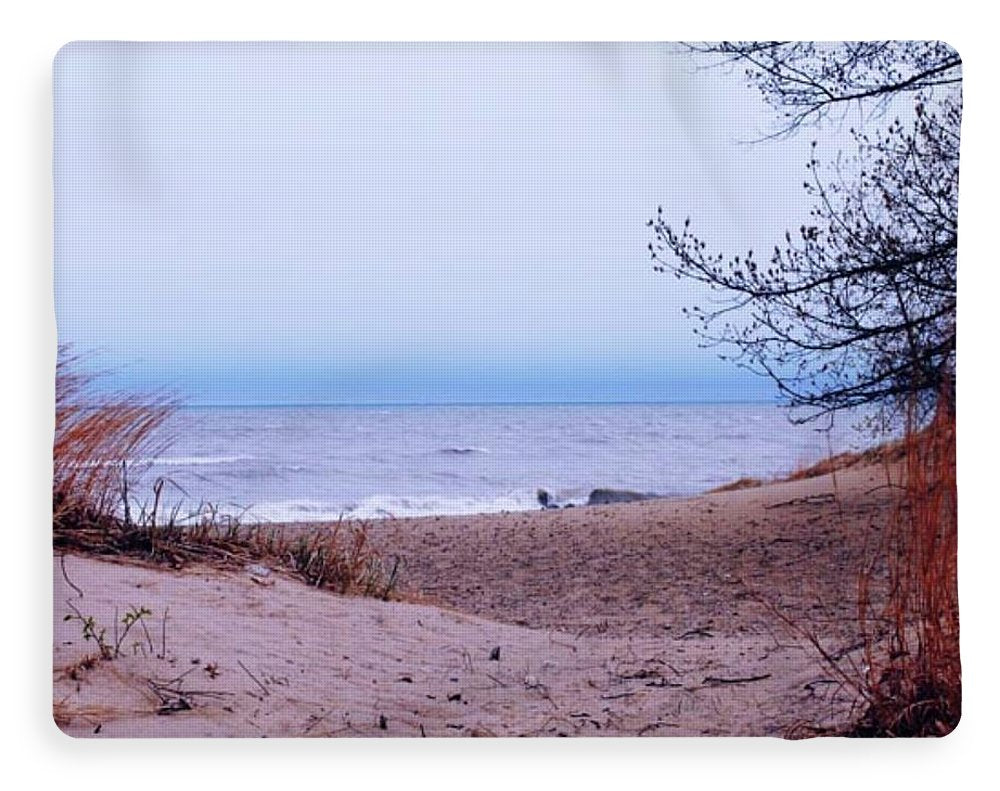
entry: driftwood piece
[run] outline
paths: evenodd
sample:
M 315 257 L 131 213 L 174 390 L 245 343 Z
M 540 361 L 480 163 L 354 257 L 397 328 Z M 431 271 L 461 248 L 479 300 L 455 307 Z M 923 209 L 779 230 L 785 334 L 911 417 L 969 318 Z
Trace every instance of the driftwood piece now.
M 749 683 L 760 681 L 770 678 L 772 674 L 768 673 L 763 675 L 744 677 L 734 677 L 730 678 L 710 676 L 704 677 L 702 684 L 710 686 L 729 685 Z

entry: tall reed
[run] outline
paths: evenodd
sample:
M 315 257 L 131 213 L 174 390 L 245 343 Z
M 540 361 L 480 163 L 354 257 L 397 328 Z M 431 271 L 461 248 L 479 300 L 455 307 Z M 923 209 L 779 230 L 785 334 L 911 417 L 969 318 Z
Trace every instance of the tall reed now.
M 138 459 L 156 455 L 169 443 L 160 429 L 174 411 L 174 405 L 164 397 L 142 398 L 132 395 L 99 392 L 93 387 L 96 375 L 83 370 L 83 361 L 64 344 L 58 350 L 55 387 L 55 426 L 53 446 L 53 525 L 57 529 L 77 520 L 99 521 L 114 515 L 119 505 L 128 505 L 128 467 Z
M 864 679 L 865 710 L 851 734 L 861 736 L 898 736 L 945 735 L 955 728 L 961 716 L 961 682 L 957 582 L 957 501 L 955 413 L 950 399 L 942 398 L 930 424 L 919 431 L 911 418 L 905 437 L 900 496 L 893 509 L 881 553 L 887 573 L 878 574 L 874 562 L 859 578 L 859 618 L 866 637 Z M 874 601 L 885 602 L 876 609 Z

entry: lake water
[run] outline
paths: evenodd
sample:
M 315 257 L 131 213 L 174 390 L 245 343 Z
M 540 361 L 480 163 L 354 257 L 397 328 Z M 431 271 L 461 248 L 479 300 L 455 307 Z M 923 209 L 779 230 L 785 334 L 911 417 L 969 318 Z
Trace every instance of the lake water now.
M 583 504 L 594 488 L 625 489 L 670 496 L 694 494 L 745 476 L 769 478 L 837 452 L 871 446 L 872 437 L 843 424 L 828 433 L 790 423 L 785 410 L 772 405 L 614 405 L 215 407 L 181 408 L 165 429 L 175 438 L 169 450 L 157 458 L 141 460 L 134 466 L 132 487 L 138 501 L 149 500 L 156 477 L 170 480 L 163 491 L 168 504 L 180 504 L 182 514 L 208 501 L 231 513 L 247 509 L 251 518 L 277 522 L 473 513 L 538 509 L 537 491 L 544 488 L 558 504 Z

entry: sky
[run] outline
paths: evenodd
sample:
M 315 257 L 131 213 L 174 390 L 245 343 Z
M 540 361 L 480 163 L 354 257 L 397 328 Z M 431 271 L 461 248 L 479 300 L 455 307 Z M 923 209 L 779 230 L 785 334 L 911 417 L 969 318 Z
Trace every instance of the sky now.
M 763 400 L 775 395 L 769 383 L 717 359 L 717 350 L 701 349 L 680 309 L 709 299 L 702 287 L 653 272 L 646 247 L 657 206 L 678 223 L 691 216 L 693 229 L 724 253 L 770 248 L 807 217 L 809 204 L 802 188 L 811 138 L 751 143 L 774 129 L 774 115 L 740 76 L 662 44 L 141 44 L 82 42 L 66 45 L 54 61 L 55 299 L 60 341 L 94 357 L 117 389 L 170 391 L 193 404 Z

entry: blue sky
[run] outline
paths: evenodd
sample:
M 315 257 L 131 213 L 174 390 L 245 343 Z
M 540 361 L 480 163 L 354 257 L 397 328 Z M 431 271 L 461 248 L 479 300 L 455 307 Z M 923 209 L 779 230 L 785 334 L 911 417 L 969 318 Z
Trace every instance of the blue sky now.
M 736 73 L 703 68 L 670 45 L 129 44 L 81 42 L 64 47 L 55 62 L 56 306 L 60 340 L 97 356 L 120 388 L 171 389 L 193 403 L 743 400 L 769 397 L 769 385 L 722 362 L 698 345 L 679 309 L 706 300 L 703 290 L 651 271 L 645 223 L 660 204 L 679 222 L 689 215 L 700 233 L 724 250 L 768 249 L 809 210 L 801 187 L 810 138 L 746 145 L 771 129 L 772 115 Z

